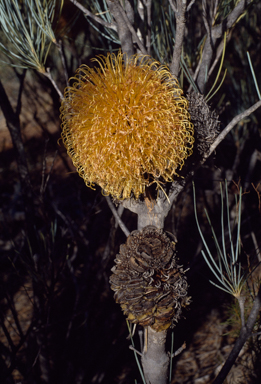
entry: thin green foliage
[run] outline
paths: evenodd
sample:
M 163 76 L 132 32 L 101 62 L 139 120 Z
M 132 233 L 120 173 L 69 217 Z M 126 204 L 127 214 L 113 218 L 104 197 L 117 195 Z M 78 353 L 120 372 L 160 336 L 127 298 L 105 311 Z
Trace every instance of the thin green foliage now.
M 143 384 L 147 384 L 146 383 L 142 369 L 136 352 L 134 349 L 134 354 L 139 371 L 143 382 Z M 129 321 L 126 319 L 128 329 L 131 341 L 133 348 L 135 348 L 135 346 L 134 341 L 132 336 L 131 327 Z
M 210 99 L 209 97 L 206 101 L 208 102 L 218 91 L 221 87 L 225 79 L 227 73 L 227 69 L 226 68 L 224 74 L 220 83 L 216 89 L 210 97 Z
M 184 59 L 183 55 L 182 53 L 181 60 L 180 64 L 182 69 L 182 70 L 184 73 L 187 79 L 193 88 L 195 92 L 199 92 L 198 89 L 198 88 L 193 79 L 188 68 Z
M 221 81 L 221 82 L 215 91 L 211 94 L 212 90 L 213 91 L 220 76 L 221 71 L 223 66 L 225 54 L 226 44 L 226 31 L 224 34 L 224 42 L 222 55 L 220 64 L 218 72 L 215 80 L 212 87 L 211 88 L 209 92 L 206 96 L 206 102 L 208 102 L 216 93 L 220 88 L 225 78 L 227 70 L 225 70 L 225 73 Z
M 53 24 L 56 8 L 56 0 L 24 0 L 20 3 L 19 0 L 2 0 L 0 4 L 0 23 L 1 31 L 4 36 L 7 43 L 0 43 L 0 48 L 5 55 L 10 58 L 12 62 L 12 66 L 23 68 L 32 68 L 43 73 L 45 72 L 45 64 L 51 45 L 57 41 L 53 30 Z M 60 12 L 63 5 L 63 0 L 60 0 L 59 7 Z
M 173 48 L 175 45 L 175 15 L 169 4 L 167 11 L 164 11 L 164 9 L 162 6 L 160 15 L 159 22 L 152 25 L 152 44 L 155 54 L 160 62 L 170 64 L 172 60 L 173 52 Z M 180 63 L 182 72 L 181 73 L 181 82 L 183 74 L 185 75 L 189 83 L 193 88 L 195 92 L 198 92 L 198 89 L 192 77 L 188 68 L 185 60 L 183 51 L 182 50 L 181 61 Z
M 151 44 L 153 48 L 153 54 L 160 62 L 168 65 L 171 63 L 173 54 L 173 48 L 175 44 L 175 15 L 170 5 L 164 6 L 157 4 L 152 9 L 153 14 L 152 18 L 159 21 L 151 24 Z M 111 24 L 113 21 L 106 2 L 105 0 L 92 0 L 91 6 L 93 13 L 99 16 L 104 21 Z M 100 36 L 106 39 L 111 43 L 120 44 L 116 31 L 110 28 L 104 27 L 105 33 L 98 27 L 95 24 L 86 14 L 85 16 L 92 27 L 98 32 Z M 196 92 L 199 92 L 187 66 L 184 58 L 182 54 L 181 61 L 182 76 L 184 73 L 188 81 Z M 146 32 L 148 28 L 145 16 L 143 21 L 137 14 L 136 17 L 142 24 L 138 31 Z M 111 44 L 108 50 L 113 51 Z M 137 12 L 137 5 L 134 9 L 134 12 Z
M 211 283 L 220 289 L 238 298 L 240 297 L 242 289 L 246 281 L 246 276 L 242 273 L 241 262 L 239 261 L 240 247 L 241 208 L 242 200 L 242 188 L 240 187 L 238 202 L 236 197 L 237 212 L 235 228 L 237 225 L 235 245 L 233 239 L 231 225 L 231 219 L 229 210 L 228 193 L 227 182 L 225 182 L 225 194 L 226 208 L 228 239 L 227 238 L 225 230 L 224 217 L 224 212 L 225 210 L 222 186 L 220 183 L 221 199 L 221 245 L 219 242 L 207 211 L 205 211 L 209 225 L 210 225 L 217 253 L 217 261 L 211 252 L 206 242 L 200 227 L 197 215 L 196 206 L 196 202 L 195 187 L 193 182 L 193 193 L 195 217 L 200 236 L 207 253 L 202 250 L 202 254 L 208 266 L 218 281 L 218 284 L 210 280 Z M 230 250 L 227 250 L 226 243 L 227 239 L 230 245 Z
M 261 96 L 258 84 L 257 83 L 257 82 L 254 70 L 252 64 L 251 59 L 249 53 L 250 52 L 247 52 L 247 56 L 248 60 L 252 75 L 255 85 L 257 93 L 258 94 L 259 100 L 261 100 Z
M 172 59 L 173 48 L 175 41 L 174 37 L 175 35 L 175 18 L 173 12 L 169 4 L 167 11 L 166 12 L 163 6 L 161 6 L 158 11 L 158 17 L 159 23 L 152 23 L 151 35 L 154 52 L 158 59 L 162 63 L 170 63 Z
M 103 8 L 102 10 L 99 0 L 92 0 L 92 7 L 94 11 L 93 13 L 97 15 L 104 21 L 108 23 L 112 23 L 113 21 L 106 2 L 105 0 L 102 0 L 102 4 Z M 91 18 L 87 16 L 89 15 L 84 15 L 89 23 L 101 36 L 110 41 L 113 43 L 120 45 L 121 43 L 118 37 L 118 36 L 117 32 L 110 28 L 104 27 L 103 27 L 106 33 L 104 33 L 100 30 L 101 26 L 97 27 L 91 20 Z
M 219 2 L 217 12 L 215 17 L 215 21 L 217 25 L 221 20 L 223 20 L 228 16 L 230 12 L 234 9 L 239 2 L 241 0 L 222 0 L 220 1 Z

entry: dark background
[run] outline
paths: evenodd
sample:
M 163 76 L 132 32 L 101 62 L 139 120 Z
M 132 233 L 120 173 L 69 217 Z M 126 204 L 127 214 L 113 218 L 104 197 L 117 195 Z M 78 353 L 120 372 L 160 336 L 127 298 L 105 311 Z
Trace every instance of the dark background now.
M 19 116 L 23 147 L 30 176 L 31 194 L 28 200 L 25 195 L 17 162 L 17 157 L 6 124 L 6 119 L 0 110 L 0 208 L 0 383 L 57 383 L 67 384 L 94 383 L 141 383 L 140 377 L 133 353 L 129 348 L 128 329 L 120 307 L 114 302 L 109 283 L 110 270 L 121 243 L 125 242 L 125 236 L 117 225 L 98 186 L 95 191 L 87 188 L 74 169 L 60 139 L 59 98 L 48 80 L 38 73 L 28 70 L 22 82 L 21 70 L 2 65 L 0 69 L 0 77 L 9 101 L 15 111 L 20 87 L 22 91 L 22 107 Z M 210 383 L 223 360 L 227 356 L 240 329 L 239 313 L 234 299 L 207 282 L 212 277 L 200 253 L 202 245 L 194 217 L 191 182 L 180 195 L 176 208 L 171 210 L 165 224 L 165 229 L 176 234 L 179 261 L 188 271 L 189 293 L 193 302 L 175 328 L 174 350 L 178 349 L 186 341 L 186 348 L 173 362 L 173 383 Z M 252 271 L 261 259 L 259 250 L 261 245 L 261 149 L 260 126 L 261 113 L 259 109 L 253 114 L 240 122 L 229 134 L 194 177 L 197 195 L 197 210 L 202 230 L 212 250 L 214 245 L 204 212 L 205 206 L 215 226 L 216 233 L 220 236 L 220 182 L 228 181 L 231 210 L 235 212 L 236 204 L 233 195 L 239 193 L 239 185 L 243 188 L 241 240 L 242 244 L 241 261 L 246 274 Z M 224 66 L 228 72 L 222 87 L 209 103 L 218 113 L 222 129 L 237 115 L 259 100 L 245 53 L 249 51 L 259 86 L 261 86 L 260 70 L 261 66 L 261 14 L 260 5 L 249 10 L 236 26 L 227 46 Z M 108 44 L 70 3 L 66 2 L 57 32 L 63 40 L 69 75 L 82 63 L 92 65 L 89 58 L 119 46 Z M 238 361 L 228 382 L 260 383 L 260 349 L 257 338 L 247 345 L 245 353 Z M 194 70 L 198 59 L 197 50 L 204 28 L 200 23 L 200 9 L 195 6 L 188 18 L 185 49 L 189 67 Z M 47 62 L 61 90 L 66 86 L 58 53 L 53 49 Z M 248 280 L 246 315 L 251 309 L 252 297 L 260 282 L 260 269 L 257 268 Z M 137 220 L 135 215 L 125 209 L 122 219 L 130 231 L 136 229 Z M 140 348 L 137 330 L 134 338 L 136 349 Z M 188 81 L 184 79 L 184 92 L 189 87 Z M 170 351 L 170 329 L 167 346 Z M 209 83 L 213 84 L 217 70 Z

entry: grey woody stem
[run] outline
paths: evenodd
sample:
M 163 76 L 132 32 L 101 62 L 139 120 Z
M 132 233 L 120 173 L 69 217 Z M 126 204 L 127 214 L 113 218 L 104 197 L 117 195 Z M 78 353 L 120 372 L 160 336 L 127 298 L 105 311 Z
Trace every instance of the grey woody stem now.
M 128 57 L 132 56 L 134 53 L 134 49 L 132 37 L 132 34 L 127 25 L 124 19 L 119 6 L 120 5 L 118 1 L 105 0 L 109 9 L 115 20 L 117 28 L 117 33 L 118 33 L 121 44 L 122 51 L 128 55 Z
M 140 230 L 146 226 L 148 225 L 152 225 L 158 228 L 163 228 L 165 216 L 162 216 L 162 214 L 155 214 L 151 213 L 147 212 L 149 213 L 140 216 L 139 214 L 138 219 L 138 229 Z
M 167 377 L 169 362 L 169 358 L 165 350 L 165 346 L 167 331 L 156 332 L 150 327 L 148 327 L 148 331 L 144 332 L 147 339 L 144 343 L 144 347 L 141 360 L 145 379 L 147 384 L 167 384 Z M 159 228 L 163 228 L 166 214 L 166 210 L 163 209 L 163 204 L 161 204 L 161 198 L 157 203 L 153 202 L 143 202 L 140 207 L 140 214 L 137 209 L 138 217 L 138 229 L 140 230 L 148 225 L 153 225 Z
M 143 352 L 141 361 L 143 366 L 144 376 L 147 384 L 166 384 L 167 380 L 167 376 L 169 363 L 169 358 L 165 351 L 165 346 L 167 331 L 156 332 L 152 328 L 148 327 L 148 341 L 147 350 Z
M 185 0 L 177 0 L 177 6 L 175 7 L 171 0 L 170 4 L 175 13 L 176 21 L 176 30 L 175 43 L 172 62 L 170 66 L 171 71 L 174 76 L 178 77 L 180 62 L 181 57 L 182 53 L 182 49 L 184 37 L 185 29 L 185 19 L 186 5 L 187 1 Z
M 133 199 L 124 200 L 122 203 L 123 206 L 138 215 L 138 223 L 137 228 L 140 230 L 148 225 L 153 225 L 158 228 L 164 228 L 164 221 L 171 207 L 171 200 L 166 198 L 166 197 L 162 191 L 159 191 L 158 199 L 155 201 L 145 198 L 145 201 L 136 201 Z

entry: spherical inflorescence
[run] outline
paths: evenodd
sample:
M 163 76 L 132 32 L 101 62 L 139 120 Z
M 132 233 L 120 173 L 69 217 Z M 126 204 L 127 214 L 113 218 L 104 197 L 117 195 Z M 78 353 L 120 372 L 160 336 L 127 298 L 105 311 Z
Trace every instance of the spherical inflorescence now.
M 116 302 L 120 304 L 124 314 L 128 316 L 128 320 L 134 323 L 138 323 L 143 326 L 151 326 L 154 330 L 159 331 L 165 330 L 177 322 L 181 314 L 181 308 L 189 304 L 189 298 L 187 295 L 188 284 L 182 267 L 177 264 L 175 249 L 175 244 L 171 239 L 164 231 L 153 226 L 148 226 L 139 231 L 133 231 L 127 239 L 126 244 L 121 245 L 119 254 L 116 257 L 115 262 L 110 279 L 111 288 L 115 291 L 114 297 Z
M 164 182 L 173 181 L 173 177 L 183 165 L 186 158 L 191 154 L 194 140 L 193 133 L 193 127 L 188 110 L 188 102 L 183 96 L 177 80 L 170 72 L 168 68 L 146 56 L 134 56 L 129 59 L 119 51 L 119 55 L 110 54 L 93 59 L 99 66 L 92 69 L 83 64 L 77 71 L 72 86 L 66 88 L 61 108 L 62 130 L 62 138 L 66 148 L 79 174 L 84 180 L 87 186 L 94 188 L 96 183 L 103 189 L 105 194 L 109 194 L 118 199 L 124 199 L 133 196 L 137 198 L 144 193 L 146 187 L 160 180 Z

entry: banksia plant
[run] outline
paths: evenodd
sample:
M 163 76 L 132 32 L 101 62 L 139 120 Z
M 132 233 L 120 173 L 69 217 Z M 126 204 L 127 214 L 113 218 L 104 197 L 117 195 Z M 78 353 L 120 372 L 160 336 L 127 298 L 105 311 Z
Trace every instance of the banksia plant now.
M 99 65 L 92 69 L 83 64 L 77 71 L 72 86 L 66 88 L 61 108 L 62 130 L 62 137 L 66 148 L 79 174 L 84 180 L 87 186 L 94 188 L 96 183 L 102 188 L 105 194 L 109 194 L 118 199 L 125 199 L 133 196 L 137 198 L 145 192 L 145 188 L 155 182 L 158 187 L 163 182 L 171 182 L 183 165 L 186 158 L 191 154 L 194 140 L 193 133 L 193 127 L 188 110 L 188 101 L 182 96 L 183 92 L 179 86 L 177 79 L 171 74 L 168 68 L 146 56 L 136 55 L 130 58 L 120 52 L 116 55 L 99 56 L 92 60 Z
M 115 262 L 110 279 L 111 288 L 115 291 L 114 297 L 116 302 L 120 304 L 124 314 L 128 316 L 128 321 L 145 326 L 149 326 L 157 332 L 165 330 L 174 325 L 180 317 L 181 313 L 181 308 L 189 304 L 189 298 L 187 295 L 188 284 L 182 267 L 177 264 L 175 244 L 167 233 L 153 226 L 148 226 L 139 231 L 133 231 L 127 239 L 126 244 L 121 245 L 119 254 L 116 257 Z

